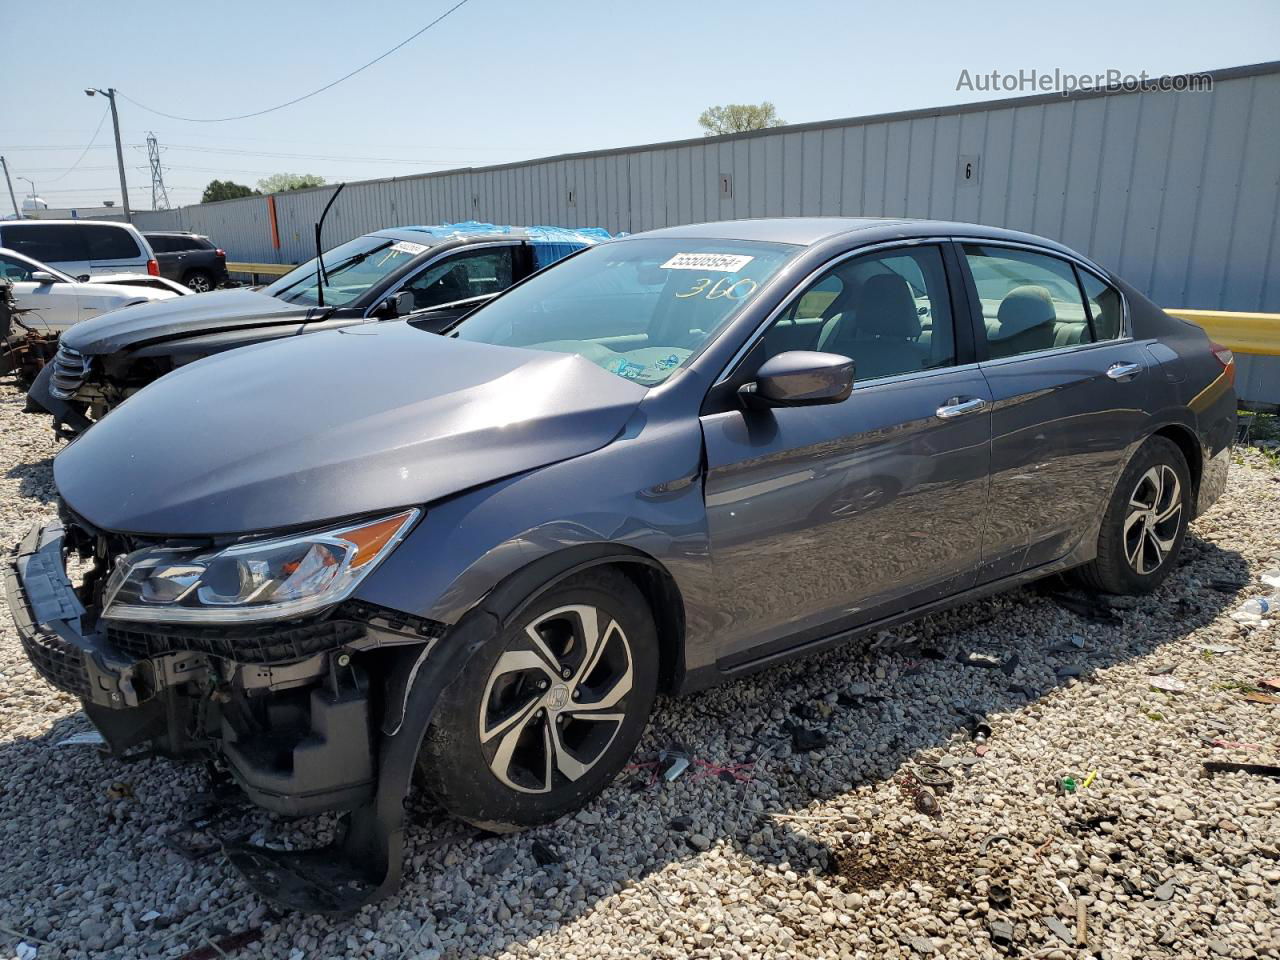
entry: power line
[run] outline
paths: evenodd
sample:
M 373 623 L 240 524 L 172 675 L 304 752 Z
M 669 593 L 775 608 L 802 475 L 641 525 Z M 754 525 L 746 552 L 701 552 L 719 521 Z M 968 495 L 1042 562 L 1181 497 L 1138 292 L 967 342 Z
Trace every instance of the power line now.
M 234 148 L 166 143 L 165 149 L 217 154 L 294 159 L 320 161 L 340 161 L 413 164 L 468 164 L 486 162 L 470 159 L 451 158 L 447 159 L 415 159 L 337 155 L 305 154 L 281 152 L 257 151 Z M 137 148 L 143 146 L 139 144 L 128 145 Z
M 117 94 L 142 109 L 170 119 L 191 122 L 212 123 L 232 121 L 260 116 L 298 103 L 315 96 L 347 80 L 391 55 L 442 21 L 470 0 L 460 0 L 456 4 L 418 31 L 377 57 L 343 76 L 313 91 L 280 104 L 264 109 L 240 115 L 218 118 L 194 118 L 171 114 L 149 107 L 117 90 Z
M 109 106 L 103 113 L 92 136 L 81 152 L 74 163 L 61 174 L 47 181 L 48 182 L 57 182 L 65 177 L 77 168 L 95 142 L 109 111 Z

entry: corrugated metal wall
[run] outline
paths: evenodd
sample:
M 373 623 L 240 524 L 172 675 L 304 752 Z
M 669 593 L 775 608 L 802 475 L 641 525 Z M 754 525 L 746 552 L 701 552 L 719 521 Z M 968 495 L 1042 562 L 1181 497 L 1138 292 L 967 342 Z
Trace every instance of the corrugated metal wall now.
M 399 179 L 351 183 L 330 214 L 324 237 L 326 247 L 380 227 L 474 219 L 518 224 L 593 225 L 634 232 L 673 224 L 742 217 L 825 214 L 928 217 L 1008 226 L 1058 239 L 1112 267 L 1161 304 L 1193 308 L 1280 311 L 1280 245 L 1275 234 L 1280 212 L 1280 62 L 1214 72 L 1213 92 L 1151 92 L 1048 96 L 796 126 L 732 137 L 710 138 Z M 193 229 L 211 236 L 235 261 L 298 262 L 311 255 L 313 224 L 332 188 L 320 188 L 276 195 L 281 249 L 272 249 L 266 199 L 258 197 L 137 215 L 139 226 Z M 962 168 L 971 161 L 977 174 L 966 180 Z

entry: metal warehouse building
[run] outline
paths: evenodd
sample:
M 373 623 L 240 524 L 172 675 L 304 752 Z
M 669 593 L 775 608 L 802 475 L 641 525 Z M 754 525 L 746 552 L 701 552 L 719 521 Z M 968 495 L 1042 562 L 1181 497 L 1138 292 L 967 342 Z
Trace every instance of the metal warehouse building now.
M 350 184 L 326 221 L 325 246 L 389 225 L 477 220 L 520 224 L 593 225 L 633 232 L 680 223 L 744 217 L 827 214 L 954 219 L 1017 228 L 1061 240 L 1113 268 L 1162 305 L 1236 311 L 1280 311 L 1280 61 L 1210 72 L 1211 90 L 1175 92 L 1114 90 L 1046 95 L 788 126 L 738 135 L 688 140 Z M 312 256 L 312 226 L 333 189 L 325 187 L 136 215 L 140 227 L 194 230 L 209 235 L 237 261 L 296 262 Z

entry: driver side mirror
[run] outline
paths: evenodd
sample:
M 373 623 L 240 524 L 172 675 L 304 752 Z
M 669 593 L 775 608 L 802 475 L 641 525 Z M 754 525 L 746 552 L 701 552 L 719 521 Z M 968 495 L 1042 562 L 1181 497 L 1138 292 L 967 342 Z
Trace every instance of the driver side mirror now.
M 58 279 L 46 271 L 34 271 L 29 275 L 32 282 L 42 285 L 56 283 Z
M 383 319 L 394 319 L 406 316 L 414 311 L 415 305 L 414 293 L 407 290 L 401 290 L 383 300 L 375 311 L 375 315 Z
M 88 274 L 84 274 L 78 276 L 75 278 L 77 282 L 88 282 L 91 280 L 91 276 Z
M 743 385 L 738 392 L 745 405 L 758 408 L 815 405 L 838 403 L 848 398 L 852 391 L 854 378 L 854 360 L 837 354 L 798 350 L 784 352 L 771 358 L 761 365 L 753 382 Z

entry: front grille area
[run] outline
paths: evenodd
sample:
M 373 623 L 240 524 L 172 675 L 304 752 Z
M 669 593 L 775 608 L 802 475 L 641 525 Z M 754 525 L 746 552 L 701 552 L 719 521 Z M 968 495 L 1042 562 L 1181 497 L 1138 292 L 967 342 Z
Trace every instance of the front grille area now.
M 59 399 L 71 399 L 83 384 L 89 372 L 91 359 L 64 344 L 60 344 L 53 362 L 53 373 L 49 391 Z
M 52 634 L 37 632 L 31 635 L 22 635 L 23 647 L 29 659 L 44 679 L 57 688 L 80 697 L 88 697 L 90 688 L 88 672 L 85 666 L 83 652 L 77 647 Z
M 184 626 L 167 628 L 151 624 L 106 623 L 107 644 L 137 660 L 178 652 L 196 652 L 227 658 L 235 661 L 266 664 L 295 661 L 358 639 L 364 635 L 364 624 L 343 620 L 327 620 L 294 626 L 269 624 L 241 628 Z
M 323 651 L 330 650 L 362 638 L 368 626 L 425 639 L 439 638 L 447 629 L 445 624 L 388 611 L 374 605 L 350 600 L 324 619 L 292 624 L 269 623 L 239 627 L 216 626 L 204 627 L 187 625 L 170 627 L 153 624 L 126 624 L 116 621 L 104 622 L 107 643 L 118 651 L 137 659 L 145 659 L 171 653 L 193 652 L 222 657 L 238 662 L 267 664 L 293 662 Z

